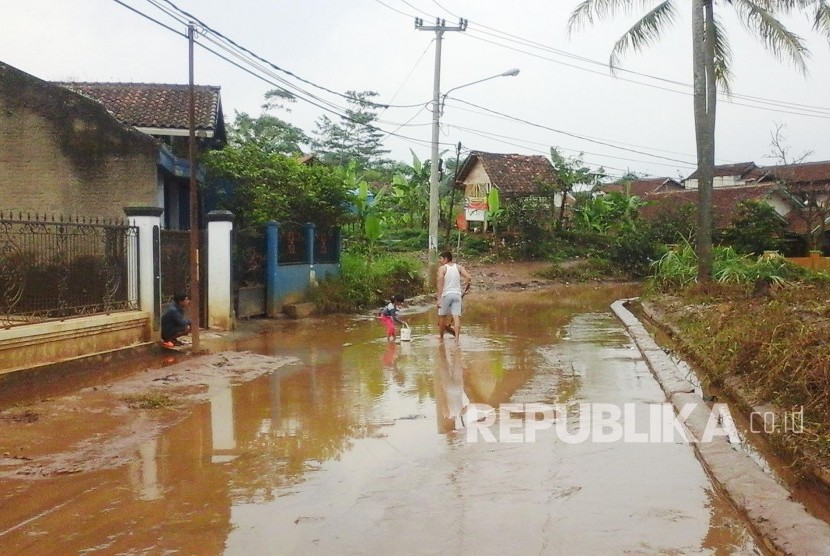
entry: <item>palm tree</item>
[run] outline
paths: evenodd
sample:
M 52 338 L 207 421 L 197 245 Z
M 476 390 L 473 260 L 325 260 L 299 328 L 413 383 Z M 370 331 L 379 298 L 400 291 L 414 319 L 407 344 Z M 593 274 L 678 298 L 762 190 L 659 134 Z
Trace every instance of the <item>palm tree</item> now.
M 715 14 L 714 0 L 691 0 L 692 14 L 694 115 L 698 173 L 699 232 L 696 249 L 698 260 L 698 279 L 702 282 L 711 280 L 712 258 L 712 195 L 715 149 L 716 102 L 718 84 L 728 95 L 731 58 L 730 51 L 723 28 Z M 718 5 L 728 4 L 737 11 L 745 26 L 759 35 L 767 49 L 784 61 L 788 61 L 802 71 L 806 71 L 805 58 L 808 54 L 801 38 L 787 29 L 775 16 L 797 10 L 815 10 L 814 28 L 830 37 L 830 8 L 825 0 L 727 0 Z M 637 51 L 656 41 L 677 16 L 679 0 L 653 0 L 658 3 L 638 21 L 614 44 L 610 57 L 609 64 L 613 72 L 622 56 L 629 50 Z M 583 0 L 571 14 L 568 25 L 571 32 L 581 25 L 599 20 L 612 18 L 618 13 L 649 4 L 647 0 Z

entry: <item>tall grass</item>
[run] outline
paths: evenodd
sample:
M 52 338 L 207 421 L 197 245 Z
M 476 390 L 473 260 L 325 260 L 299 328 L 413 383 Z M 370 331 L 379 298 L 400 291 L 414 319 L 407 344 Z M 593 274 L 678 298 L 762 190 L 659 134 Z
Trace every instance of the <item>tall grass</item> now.
M 363 254 L 343 253 L 341 260 L 341 276 L 321 282 L 310 294 L 310 298 L 319 312 L 325 313 L 344 312 L 357 312 L 373 306 L 379 306 L 394 294 L 410 297 L 423 293 L 425 288 L 424 265 L 416 259 L 400 255 L 384 255 L 369 257 Z
M 714 247 L 713 252 L 713 277 L 715 282 L 723 284 L 751 285 L 763 282 L 770 284 L 779 284 L 804 277 L 808 273 L 799 267 L 788 262 L 781 256 L 763 256 L 759 257 L 738 254 L 732 247 Z M 697 257 L 693 247 L 688 242 L 677 248 L 670 250 L 652 264 L 654 284 L 663 289 L 682 289 L 697 282 Z

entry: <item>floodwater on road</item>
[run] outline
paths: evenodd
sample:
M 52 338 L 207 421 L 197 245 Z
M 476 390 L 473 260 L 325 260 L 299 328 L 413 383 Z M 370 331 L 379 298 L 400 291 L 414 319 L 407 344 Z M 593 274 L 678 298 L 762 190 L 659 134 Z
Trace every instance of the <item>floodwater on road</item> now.
M 297 358 L 298 362 L 244 384 L 218 389 L 186 419 L 141 446 L 127 467 L 33 480 L 0 480 L 0 553 L 369 554 L 613 554 L 754 554 L 760 550 L 743 521 L 710 481 L 689 444 L 671 436 L 642 437 L 659 420 L 665 398 L 627 334 L 607 308 L 613 300 L 636 293 L 628 286 L 564 286 L 545 291 L 477 293 L 466 302 L 461 342 L 437 340 L 433 307 L 411 307 L 401 316 L 412 324 L 412 342 L 387 343 L 382 325 L 373 317 L 336 317 L 282 322 L 277 330 L 239 342 L 236 349 Z M 586 413 L 608 411 L 613 422 L 613 407 L 640 434 L 614 439 L 614 422 L 598 430 L 579 426 Z

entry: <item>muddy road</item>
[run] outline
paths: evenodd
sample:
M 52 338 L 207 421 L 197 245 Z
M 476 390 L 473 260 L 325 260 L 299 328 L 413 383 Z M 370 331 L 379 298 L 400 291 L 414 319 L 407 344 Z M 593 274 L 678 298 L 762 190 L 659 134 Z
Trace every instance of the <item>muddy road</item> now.
M 624 417 L 644 430 L 665 398 L 627 334 L 607 308 L 612 300 L 637 294 L 633 285 L 548 286 L 526 279 L 516 281 L 478 267 L 478 288 L 467 300 L 460 343 L 437 341 L 430 304 L 410 305 L 403 313 L 414 331 L 411 343 L 386 343 L 381 323 L 371 316 L 279 321 L 266 333 L 211 347 L 224 353 L 205 359 L 183 358 L 161 368 L 162 358 L 71 391 L 5 408 L 0 417 L 0 554 L 140 554 L 472 553 L 493 554 L 754 554 L 760 548 L 741 518 L 713 486 L 689 444 L 680 441 L 640 442 L 578 437 L 579 403 L 632 408 Z M 565 428 L 540 426 L 545 414 L 527 414 L 528 404 L 567 408 L 553 420 Z

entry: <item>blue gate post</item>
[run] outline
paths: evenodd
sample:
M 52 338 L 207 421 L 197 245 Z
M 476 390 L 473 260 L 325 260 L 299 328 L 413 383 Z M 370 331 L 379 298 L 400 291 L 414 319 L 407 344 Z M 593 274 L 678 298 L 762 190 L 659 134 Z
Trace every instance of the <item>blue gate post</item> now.
M 279 315 L 281 309 L 278 305 L 277 288 L 277 273 L 279 254 L 279 223 L 275 221 L 270 221 L 267 223 L 266 272 L 266 314 L 270 317 L 275 317 Z
M 316 275 L 314 267 L 315 236 L 315 223 L 308 222 L 304 225 L 306 234 L 306 242 L 309 271 L 309 287 L 316 287 L 317 285 Z
M 341 266 L 342 239 L 342 229 L 339 225 L 335 230 L 335 260 L 339 269 Z

